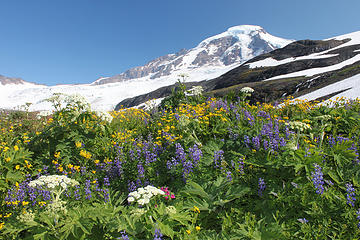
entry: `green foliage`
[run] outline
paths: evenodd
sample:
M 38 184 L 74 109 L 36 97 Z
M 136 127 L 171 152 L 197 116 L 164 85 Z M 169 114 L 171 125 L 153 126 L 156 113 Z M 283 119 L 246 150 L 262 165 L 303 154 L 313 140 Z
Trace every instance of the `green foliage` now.
M 1 115 L 0 154 L 0 234 L 0 239 L 121 239 L 124 235 L 131 239 L 152 239 L 161 233 L 163 239 L 356 239 L 360 238 L 359 221 L 360 167 L 359 163 L 360 143 L 360 105 L 358 101 L 335 101 L 330 105 L 288 100 L 276 107 L 268 104 L 253 106 L 246 99 L 253 90 L 244 88 L 240 95 L 232 94 L 226 99 L 205 99 L 200 95 L 190 96 L 183 83 L 179 80 L 179 86 L 170 97 L 165 99 L 158 110 L 123 109 L 110 115 L 93 111 L 81 97 L 56 95 L 49 99 L 55 109 L 49 116 L 22 111 Z M 66 187 L 30 187 L 31 181 L 47 175 L 64 175 L 80 184 Z M 162 190 L 163 195 L 146 194 L 141 204 L 130 192 L 143 190 L 148 184 Z

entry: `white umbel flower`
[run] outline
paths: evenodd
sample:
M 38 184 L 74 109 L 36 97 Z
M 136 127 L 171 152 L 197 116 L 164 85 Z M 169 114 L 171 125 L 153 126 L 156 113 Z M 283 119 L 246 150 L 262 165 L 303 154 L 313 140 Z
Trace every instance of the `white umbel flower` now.
M 247 94 L 253 93 L 254 91 L 255 90 L 249 87 L 244 87 L 240 90 L 240 92 Z
M 291 121 L 293 122 L 285 123 L 292 129 L 294 129 L 302 132 L 303 131 L 310 129 L 311 129 L 311 128 L 310 124 L 308 124 L 298 121 Z
M 112 122 L 113 118 L 108 112 L 104 111 L 96 111 L 94 112 L 97 117 L 102 121 L 104 121 L 110 123 Z
M 53 189 L 59 186 L 64 189 L 65 189 L 69 186 L 72 186 L 79 185 L 79 184 L 76 180 L 70 179 L 66 176 L 64 175 L 50 175 L 48 176 L 41 176 L 37 179 L 32 181 L 30 181 L 29 186 L 32 187 L 44 187 L 49 189 Z
M 185 92 L 185 95 L 188 96 L 198 96 L 202 94 L 203 90 L 202 86 L 193 86 L 193 87 Z
M 37 119 L 41 119 L 42 117 L 46 117 L 51 115 L 52 113 L 52 111 L 42 111 L 37 114 Z
M 151 198 L 154 196 L 159 195 L 163 195 L 166 193 L 160 189 L 157 188 L 150 185 L 149 185 L 144 188 L 139 188 L 135 191 L 129 193 L 128 197 L 128 201 L 129 203 L 136 202 L 140 205 L 145 205 L 149 203 Z

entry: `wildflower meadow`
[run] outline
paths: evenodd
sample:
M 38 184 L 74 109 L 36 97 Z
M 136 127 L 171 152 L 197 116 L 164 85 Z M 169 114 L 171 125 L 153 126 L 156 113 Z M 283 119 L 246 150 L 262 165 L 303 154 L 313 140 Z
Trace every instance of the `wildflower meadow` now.
M 57 94 L 47 100 L 54 106 L 53 111 L 42 112 L 16 111 L 2 111 L 0 117 L 0 239 L 175 239 L 360 239 L 360 101 L 343 99 L 324 102 L 296 100 L 288 97 L 278 104 L 262 103 L 250 104 L 249 97 L 257 92 L 247 86 L 235 96 L 216 99 L 202 94 L 202 88 L 198 87 L 188 90 L 183 86 L 162 101 L 160 105 L 148 104 L 145 109 L 128 108 L 110 112 L 94 111 L 82 96 Z

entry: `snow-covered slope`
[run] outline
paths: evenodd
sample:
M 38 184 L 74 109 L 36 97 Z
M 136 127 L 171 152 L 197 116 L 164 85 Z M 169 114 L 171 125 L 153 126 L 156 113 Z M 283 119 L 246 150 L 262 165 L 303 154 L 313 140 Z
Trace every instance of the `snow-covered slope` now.
M 104 110 L 110 110 L 119 102 L 124 99 L 146 93 L 161 87 L 173 84 L 179 79 L 178 74 L 185 74 L 188 76 L 187 81 L 201 81 L 215 78 L 238 66 L 242 63 L 256 56 L 284 46 L 292 42 L 292 40 L 283 39 L 271 35 L 262 28 L 258 26 L 246 25 L 232 27 L 222 33 L 206 39 L 198 44 L 195 48 L 188 50 L 183 49 L 177 53 L 160 57 L 143 66 L 130 69 L 121 74 L 110 77 L 103 77 L 90 84 L 46 86 L 26 83 L 17 84 L 10 82 L 0 84 L 0 108 L 15 108 L 28 102 L 32 104 L 29 110 L 47 110 L 50 106 L 42 101 L 57 92 L 72 94 L 70 93 L 78 93 L 86 97 L 95 109 Z
M 360 100 L 360 74 L 358 74 L 351 77 L 319 89 L 307 94 L 301 96 L 299 99 L 309 100 L 313 100 L 332 94 L 339 92 L 330 98 L 331 99 L 335 99 L 339 97 L 342 97 L 354 99 L 359 98 Z
M 43 100 L 50 97 L 54 93 L 59 93 L 72 94 L 77 93 L 87 98 L 93 108 L 97 110 L 112 110 L 118 102 L 124 99 L 146 93 L 154 90 L 160 87 L 170 85 L 176 82 L 179 76 L 173 76 L 173 78 L 161 77 L 154 80 L 145 77 L 130 81 L 103 84 L 101 85 L 86 84 L 72 85 L 60 85 L 52 86 L 38 85 L 29 83 L 19 84 L 8 84 L 4 85 L 0 84 L 0 108 L 9 109 L 16 109 L 27 103 L 32 103 L 29 110 L 47 110 L 51 108 L 49 104 Z M 215 68 L 203 67 L 189 76 L 189 80 L 193 81 L 200 80 L 204 80 L 203 76 L 208 76 L 208 78 L 214 78 L 230 70 L 233 66 L 232 65 L 222 68 Z
M 284 64 L 293 63 L 305 60 L 311 60 L 331 58 L 335 57 L 339 55 L 339 53 L 332 54 L 329 52 L 335 52 L 342 49 L 346 49 L 348 47 L 353 47 L 352 52 L 356 53 L 360 51 L 360 31 L 347 34 L 336 37 L 323 40 L 324 41 L 336 40 L 341 41 L 346 41 L 346 42 L 335 47 L 319 52 L 303 56 L 286 58 L 286 59 L 277 60 L 270 57 L 246 64 L 251 68 L 266 67 L 271 67 L 278 66 Z M 337 70 L 360 61 L 360 54 L 355 54 L 345 60 L 337 62 L 338 63 L 322 67 L 318 67 L 308 68 L 300 71 L 296 71 L 285 74 L 279 75 L 266 79 L 267 80 L 272 80 L 284 78 L 290 78 L 294 77 L 305 76 L 310 77 L 315 75 Z

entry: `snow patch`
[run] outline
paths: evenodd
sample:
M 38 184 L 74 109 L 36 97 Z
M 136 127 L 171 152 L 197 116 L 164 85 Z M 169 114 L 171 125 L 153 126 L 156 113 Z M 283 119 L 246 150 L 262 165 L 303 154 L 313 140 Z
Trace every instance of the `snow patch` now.
M 314 91 L 310 93 L 304 95 L 298 98 L 299 99 L 313 100 L 322 97 L 339 91 L 346 90 L 344 92 L 337 94 L 330 99 L 335 99 L 338 97 L 344 97 L 352 99 L 355 99 L 360 97 L 360 74 L 358 74 L 351 77 L 335 83 Z
M 277 76 L 267 79 L 266 79 L 263 81 L 276 80 L 274 79 L 289 78 L 303 76 L 310 76 L 340 69 L 348 65 L 350 65 L 356 62 L 360 61 L 360 54 L 357 55 L 349 59 L 337 64 L 332 65 L 325 67 L 317 68 L 313 68 L 296 72 L 291 73 Z

